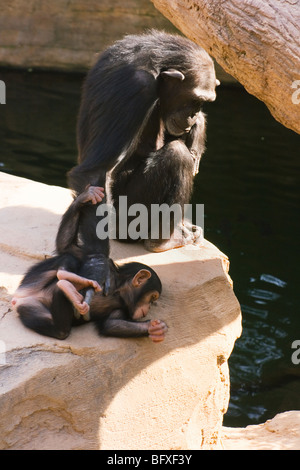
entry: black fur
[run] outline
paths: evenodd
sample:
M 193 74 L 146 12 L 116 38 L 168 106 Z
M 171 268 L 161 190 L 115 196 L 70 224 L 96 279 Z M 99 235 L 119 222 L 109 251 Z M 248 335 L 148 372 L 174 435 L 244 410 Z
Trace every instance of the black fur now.
M 201 110 L 202 104 L 215 99 L 216 79 L 212 60 L 202 48 L 185 38 L 156 31 L 143 35 L 130 35 L 117 42 L 105 51 L 87 75 L 83 88 L 78 124 L 78 165 L 69 172 L 69 185 L 79 193 L 88 184 L 103 186 L 106 180 L 106 173 L 113 169 L 111 189 L 113 203 L 118 210 L 118 199 L 121 194 L 129 197 L 128 205 L 142 202 L 148 207 L 154 203 L 180 204 L 189 203 L 192 189 L 195 156 L 199 160 L 204 150 L 205 142 L 205 117 Z M 96 222 L 91 213 L 86 212 L 84 227 L 90 227 L 95 231 Z M 93 243 L 93 237 L 83 232 L 83 236 L 89 243 Z
M 177 69 L 188 75 L 209 74 L 213 65 L 206 53 L 202 48 L 185 38 L 156 31 L 152 31 L 149 35 L 130 35 L 117 42 L 104 52 L 87 76 L 83 89 L 78 125 L 79 166 L 75 167 L 69 174 L 69 181 L 72 188 L 80 192 L 86 184 L 103 185 L 103 173 L 100 180 L 96 180 L 95 172 L 102 173 L 112 169 L 123 152 L 128 158 L 137 143 L 137 137 L 145 125 L 145 121 L 149 119 L 149 114 L 159 99 L 159 79 L 161 72 L 171 69 Z
M 144 264 L 133 262 L 118 266 L 104 253 L 98 252 L 92 253 L 89 246 L 83 244 L 79 237 L 82 217 L 86 209 L 90 207 L 87 201 L 88 190 L 79 195 L 73 202 L 62 218 L 56 239 L 57 255 L 36 264 L 27 271 L 15 295 L 13 302 L 23 324 L 27 327 L 41 334 L 61 339 L 65 338 L 69 335 L 72 325 L 84 324 L 85 320 L 82 316 L 75 315 L 73 306 L 58 286 L 58 270 L 64 270 L 98 282 L 103 288 L 103 292 L 99 292 L 92 296 L 90 307 L 90 319 L 95 322 L 98 330 L 103 334 L 125 337 L 130 336 L 136 337 L 148 335 L 148 322 L 133 322 L 133 315 L 139 302 L 145 294 L 155 291 L 160 294 L 162 288 L 160 280 L 154 270 Z M 140 270 L 148 270 L 152 276 L 139 288 L 134 288 L 131 281 Z M 87 290 L 94 290 L 90 287 L 82 290 L 81 294 L 86 296 Z

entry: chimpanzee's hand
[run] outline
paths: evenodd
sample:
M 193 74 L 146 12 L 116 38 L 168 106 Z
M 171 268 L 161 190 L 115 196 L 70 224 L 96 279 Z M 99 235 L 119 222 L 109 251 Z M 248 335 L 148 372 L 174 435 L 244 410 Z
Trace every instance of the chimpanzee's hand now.
M 101 202 L 104 197 L 104 189 L 103 187 L 93 186 L 88 185 L 82 194 L 82 201 L 80 201 L 84 204 L 90 201 L 93 205 L 98 203 Z
M 154 343 L 161 342 L 165 339 L 166 332 L 167 334 L 168 328 L 167 326 L 163 321 L 159 320 L 152 320 L 149 322 L 148 331 L 149 337 Z
M 91 287 L 93 288 L 95 292 L 101 292 L 102 290 L 101 286 L 96 281 L 87 279 L 87 283 L 86 287 Z

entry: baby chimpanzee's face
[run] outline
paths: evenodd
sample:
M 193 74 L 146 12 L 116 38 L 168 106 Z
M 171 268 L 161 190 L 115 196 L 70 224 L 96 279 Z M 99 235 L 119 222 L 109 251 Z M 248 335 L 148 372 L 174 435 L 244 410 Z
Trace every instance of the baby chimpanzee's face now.
M 136 307 L 132 318 L 135 320 L 140 319 L 144 317 L 148 314 L 151 304 L 157 300 L 158 299 L 160 295 L 158 291 L 151 291 L 147 293 L 137 302 Z

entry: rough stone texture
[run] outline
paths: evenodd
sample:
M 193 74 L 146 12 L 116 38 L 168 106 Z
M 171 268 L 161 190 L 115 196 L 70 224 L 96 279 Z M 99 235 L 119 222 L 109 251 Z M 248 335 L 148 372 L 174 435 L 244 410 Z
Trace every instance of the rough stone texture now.
M 111 1 L 101 0 L 87 2 L 76 0 L 67 1 L 61 0 L 54 0 L 48 3 L 37 0 L 12 0 L 1 5 L 0 26 L 0 66 L 12 66 L 26 68 L 39 68 L 69 71 L 86 71 L 96 60 L 98 54 L 111 44 L 126 34 L 136 34 L 141 33 L 150 28 L 162 29 L 169 32 L 180 32 L 165 17 L 158 12 L 149 0 L 132 0 L 124 2 L 120 0 Z M 215 64 L 217 74 L 222 83 L 239 83 L 223 70 L 219 65 Z
M 258 425 L 251 425 L 244 428 L 223 428 L 222 442 L 224 450 L 300 450 L 300 410 L 296 411 L 290 411 L 276 415 L 273 419 L 269 420 L 262 424 Z
M 38 0 L 11 0 L 1 4 L 0 27 L 0 61 L 1 65 L 24 67 L 40 67 L 70 70 L 86 70 L 96 59 L 96 54 L 103 50 L 106 46 L 128 33 L 139 33 L 148 28 L 166 29 L 170 31 L 175 30 L 174 26 L 165 19 L 154 7 L 149 0 L 113 0 L 91 0 L 87 2 L 83 0 L 54 0 L 50 2 Z
M 163 284 L 163 293 L 156 306 L 151 309 L 150 317 L 164 319 L 170 328 L 165 343 L 155 345 L 148 339 L 121 339 L 98 337 L 91 323 L 74 329 L 67 340 L 61 341 L 43 337 L 25 328 L 11 310 L 9 301 L 25 270 L 35 261 L 51 253 L 60 216 L 71 201 L 69 190 L 42 184 L 0 173 L 1 194 L 0 199 L 0 339 L 0 449 L 210 449 L 219 447 L 223 413 L 227 410 L 229 395 L 229 377 L 227 360 L 241 331 L 240 308 L 227 273 L 229 260 L 207 240 L 201 248 L 181 249 L 159 254 L 147 253 L 141 245 L 112 244 L 112 257 L 117 260 L 137 260 L 153 266 L 161 277 Z
M 155 6 L 188 37 L 204 47 L 230 75 L 234 76 L 247 90 L 265 103 L 275 118 L 284 125 L 300 133 L 299 104 L 293 104 L 292 95 L 296 91 L 292 86 L 293 82 L 300 79 L 300 5 L 299 0 L 267 0 L 263 1 L 253 0 L 152 0 Z M 299 101 L 299 93 L 297 92 L 296 100 Z

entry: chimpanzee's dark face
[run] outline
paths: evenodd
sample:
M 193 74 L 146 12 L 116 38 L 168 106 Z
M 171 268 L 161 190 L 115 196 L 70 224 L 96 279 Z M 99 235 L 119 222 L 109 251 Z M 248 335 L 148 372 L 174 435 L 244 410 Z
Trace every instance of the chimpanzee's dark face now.
M 215 87 L 220 83 L 216 79 L 213 63 L 211 63 L 201 69 L 197 77 L 191 74 L 185 75 L 178 71 L 162 72 L 162 78 L 159 91 L 161 111 L 162 118 L 166 129 L 169 134 L 175 136 L 180 136 L 190 131 L 192 127 L 201 116 L 201 109 L 204 103 L 214 101 L 216 97 Z
M 158 291 L 153 291 L 146 293 L 139 301 L 135 306 L 135 310 L 132 317 L 135 320 L 141 319 L 147 315 L 150 309 L 152 303 L 153 303 L 158 299 L 160 295 Z

